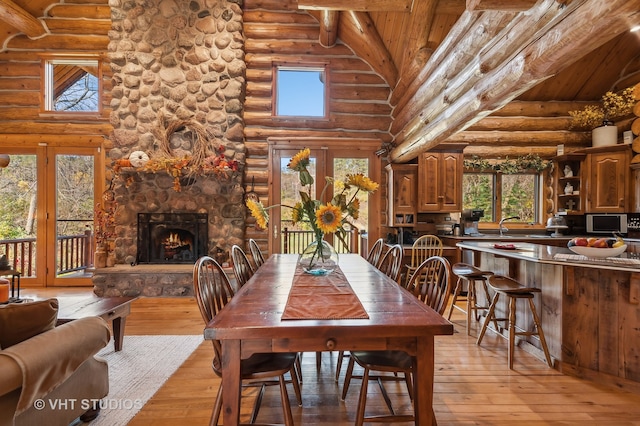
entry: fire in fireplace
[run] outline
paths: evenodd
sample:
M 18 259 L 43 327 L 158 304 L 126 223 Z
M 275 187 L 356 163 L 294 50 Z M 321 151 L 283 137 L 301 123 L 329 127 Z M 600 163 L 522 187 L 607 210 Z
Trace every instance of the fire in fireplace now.
M 196 259 L 207 253 L 208 237 L 208 229 L 207 225 L 208 217 L 207 213 L 138 213 L 137 263 L 160 263 L 164 264 L 177 263 L 194 263 Z

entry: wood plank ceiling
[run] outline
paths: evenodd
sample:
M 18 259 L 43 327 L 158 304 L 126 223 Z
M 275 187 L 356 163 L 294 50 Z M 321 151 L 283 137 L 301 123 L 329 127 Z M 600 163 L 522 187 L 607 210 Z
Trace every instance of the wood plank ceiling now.
M 576 109 L 580 102 L 597 100 L 608 90 L 619 91 L 640 81 L 640 32 L 630 33 L 631 28 L 640 24 L 640 0 L 284 0 L 282 6 L 306 10 L 319 21 L 318 40 L 323 47 L 343 42 L 370 65 L 393 88 L 390 102 L 394 109 L 391 129 L 390 160 L 396 162 L 410 161 L 420 153 L 447 141 L 471 143 L 473 148 L 465 152 L 482 153 L 489 148 L 493 153 L 510 152 L 548 152 L 560 143 L 576 146 L 584 144 L 588 135 L 568 131 L 567 109 Z M 39 37 L 59 27 L 52 5 L 65 6 L 53 0 L 0 0 L 0 47 L 14 34 L 23 33 L 31 37 Z M 96 33 L 104 34 L 107 0 L 71 0 L 64 4 L 84 5 L 95 14 Z

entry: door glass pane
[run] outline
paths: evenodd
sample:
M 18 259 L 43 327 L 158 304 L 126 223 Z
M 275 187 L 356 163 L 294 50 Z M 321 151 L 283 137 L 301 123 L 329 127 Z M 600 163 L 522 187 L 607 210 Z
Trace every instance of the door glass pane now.
M 11 268 L 22 272 L 23 277 L 35 277 L 36 239 L 36 226 L 37 186 L 36 155 L 11 155 L 9 165 L 5 168 L 0 168 L 0 218 L 0 255 L 6 255 Z
M 56 275 L 60 277 L 80 277 L 90 265 L 92 251 L 91 230 L 95 205 L 94 196 L 94 157 L 89 155 L 58 155 L 56 159 L 56 230 L 57 234 L 56 259 Z
M 280 228 L 282 231 L 281 249 L 283 253 L 301 253 L 313 240 L 314 236 L 311 228 L 309 224 L 305 222 L 299 222 L 293 225 L 292 218 L 293 207 L 297 203 L 301 201 L 300 195 L 300 191 L 309 192 L 312 199 L 316 199 L 316 186 L 324 183 L 324 180 L 318 183 L 317 172 L 317 158 L 311 156 L 307 169 L 316 183 L 310 187 L 301 185 L 298 171 L 291 170 L 287 167 L 292 157 L 282 157 L 280 164 L 281 183 L 280 194 L 282 207 L 280 208 L 281 218 Z
M 334 196 L 343 190 L 348 174 L 362 174 L 368 177 L 369 169 L 368 159 L 364 158 L 335 158 L 333 166 L 334 174 Z M 368 232 L 368 215 L 369 211 L 368 200 L 368 193 L 359 191 L 356 196 L 359 202 L 360 206 L 357 219 L 349 219 L 357 229 L 359 233 Z M 338 252 L 349 252 L 352 245 L 351 240 L 354 234 L 348 234 L 345 239 L 347 241 L 340 241 L 334 240 L 334 246 Z M 353 195 L 356 190 L 351 190 L 348 195 Z

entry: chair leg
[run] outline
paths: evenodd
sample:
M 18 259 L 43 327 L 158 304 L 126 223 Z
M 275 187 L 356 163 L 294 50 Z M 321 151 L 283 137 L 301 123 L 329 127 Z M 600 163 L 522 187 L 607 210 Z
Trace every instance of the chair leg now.
M 209 424 L 211 426 L 217 426 L 219 419 L 221 411 L 222 405 L 222 385 L 220 384 L 216 397 Z
M 450 320 L 454 308 L 457 301 L 458 294 L 460 293 L 461 289 L 461 278 L 458 278 L 455 288 L 453 292 L 453 296 L 452 300 L 447 317 L 448 320 Z
M 300 386 L 300 382 L 297 376 L 296 368 L 295 363 L 290 370 L 291 380 L 294 390 L 298 404 L 301 408 L 302 404 L 301 391 Z
M 344 354 L 344 351 L 339 351 L 338 355 L 337 362 L 335 377 L 335 381 L 338 382 L 339 380 L 340 371 L 341 371 Z
M 285 426 L 293 426 L 294 423 L 288 396 L 284 375 L 280 374 L 279 378 L 281 398 L 281 403 L 282 403 L 285 420 Z
M 549 367 L 553 367 L 553 363 L 549 353 L 548 347 L 546 341 L 539 317 L 538 317 L 537 313 L 533 299 L 529 299 L 529 304 L 537 331 L 540 341 L 542 347 L 544 352 L 547 363 Z
M 364 416 L 366 404 L 368 386 L 369 374 L 369 370 L 365 368 L 362 378 L 362 382 L 357 409 L 355 425 L 358 426 L 362 426 L 364 422 Z
M 352 376 L 353 371 L 355 362 L 353 358 L 351 357 L 350 357 L 347 369 L 345 376 L 341 398 L 344 401 L 346 397 Z
M 316 352 L 316 366 L 318 373 L 321 369 L 322 355 L 322 352 L 318 351 L 320 352 Z
M 509 325 L 508 323 L 509 337 L 508 360 L 509 369 L 513 370 L 514 351 L 515 347 L 516 325 L 516 297 L 510 297 L 509 304 Z
M 477 311 L 476 306 L 477 306 L 475 294 L 475 280 L 468 280 L 468 288 L 466 302 L 466 321 L 467 335 L 470 336 L 471 318 L 473 312 L 477 318 Z
M 481 331 L 477 339 L 476 345 L 480 345 L 488 327 L 488 324 L 490 320 L 495 322 L 495 308 L 499 299 L 500 293 L 496 292 L 493 299 L 492 303 L 491 303 L 487 317 L 483 324 Z M 498 331 L 497 327 L 495 331 Z

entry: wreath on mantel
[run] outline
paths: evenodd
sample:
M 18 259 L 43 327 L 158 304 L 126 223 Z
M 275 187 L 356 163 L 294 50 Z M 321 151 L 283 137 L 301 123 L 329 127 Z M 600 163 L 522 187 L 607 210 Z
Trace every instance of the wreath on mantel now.
M 539 155 L 529 154 L 513 159 L 506 157 L 504 160 L 500 159 L 490 160 L 473 155 L 471 159 L 464 159 L 464 168 L 481 171 L 491 171 L 506 174 L 512 174 L 529 172 L 533 170 L 537 172 L 541 172 L 550 166 L 551 161 L 542 159 Z
M 231 173 L 238 171 L 239 165 L 236 160 L 228 160 L 224 154 L 224 146 L 218 143 L 214 146 L 212 142 L 216 138 L 202 124 L 194 120 L 177 120 L 167 123 L 162 114 L 159 118 L 159 127 L 153 131 L 158 141 L 158 150 L 160 155 L 148 159 L 135 168 L 130 159 L 122 160 L 117 160 L 113 168 L 117 173 L 123 168 L 134 168 L 138 171 L 155 173 L 160 171 L 164 171 L 173 177 L 174 182 L 173 189 L 179 192 L 183 186 L 193 184 L 198 176 L 215 174 L 221 177 L 229 178 Z M 192 143 L 192 156 L 177 157 L 171 148 L 170 143 L 172 135 L 183 130 L 190 130 L 194 136 Z

